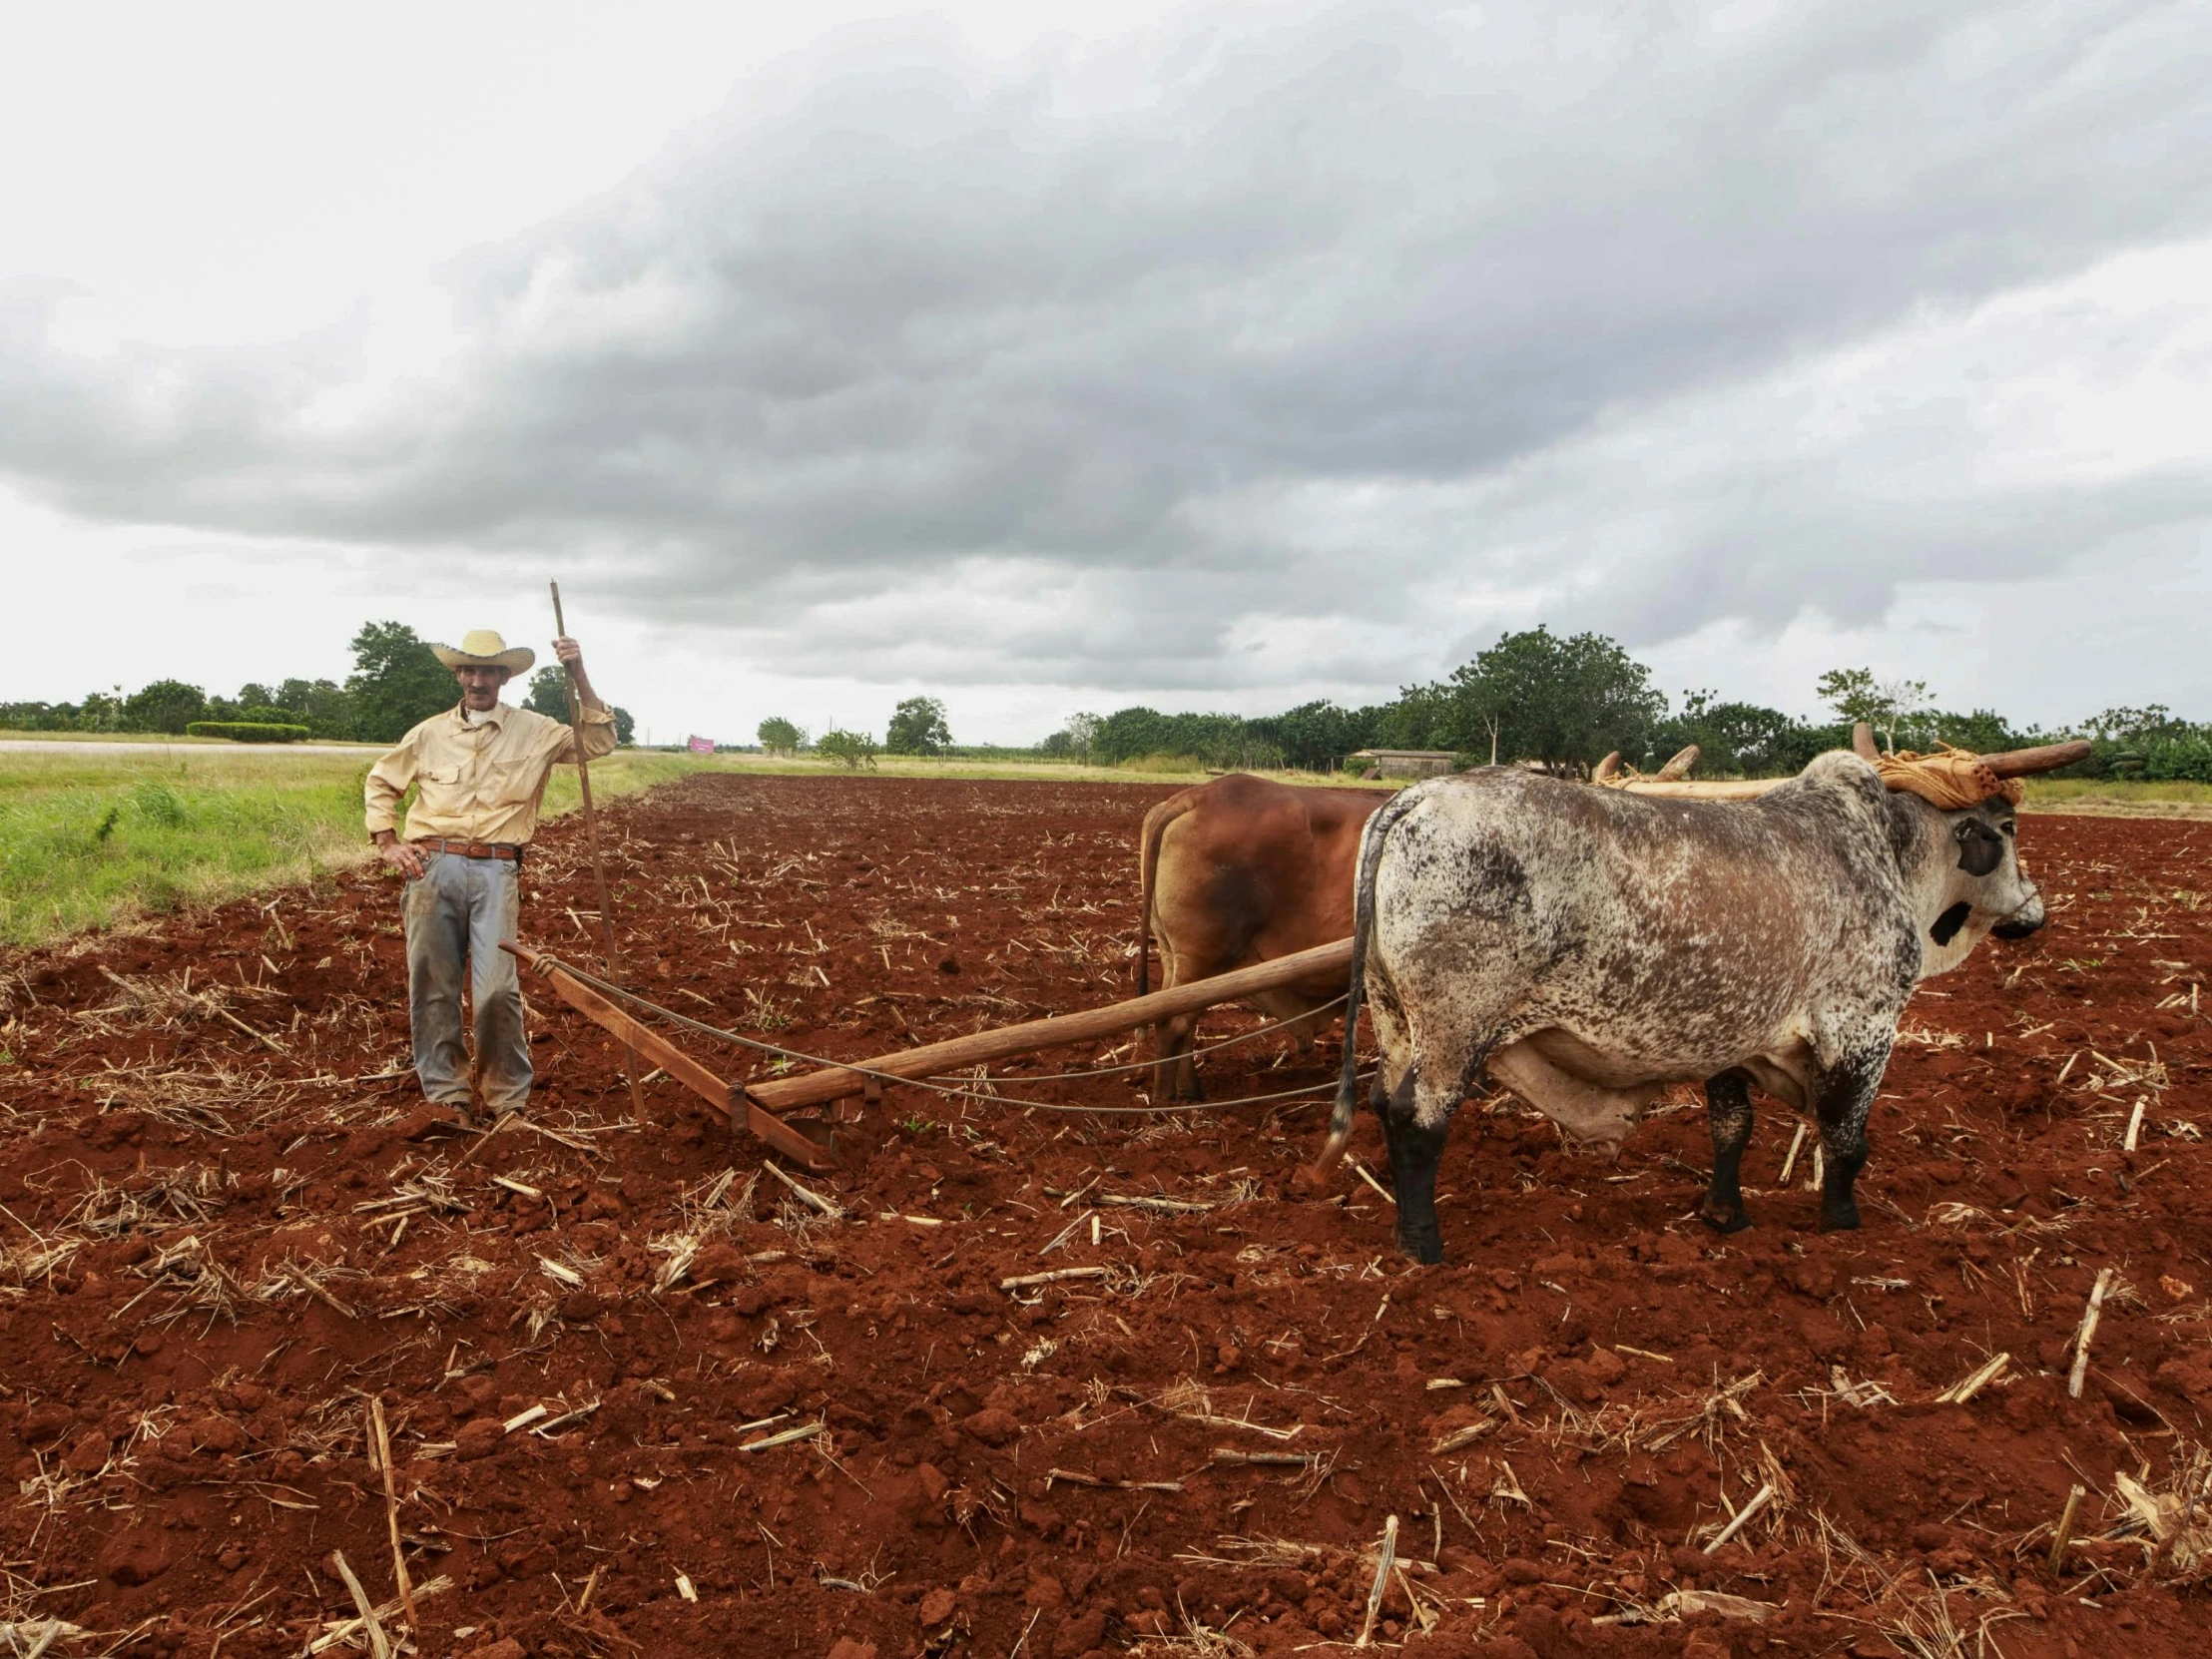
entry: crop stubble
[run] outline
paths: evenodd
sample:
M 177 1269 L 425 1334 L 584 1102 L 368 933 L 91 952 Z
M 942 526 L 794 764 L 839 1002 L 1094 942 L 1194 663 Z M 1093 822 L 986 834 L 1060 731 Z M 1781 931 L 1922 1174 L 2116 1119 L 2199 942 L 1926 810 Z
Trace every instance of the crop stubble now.
M 537 1124 L 480 1142 L 422 1138 L 410 1088 L 394 893 L 374 875 L 1 961 L 0 1443 L 17 1483 L 0 1501 L 0 1633 L 69 1621 L 52 1652 L 102 1652 L 124 1631 L 156 1653 L 292 1654 L 358 1620 L 336 1549 L 394 1642 L 407 1633 L 389 1536 L 396 1516 L 425 1653 L 517 1642 L 529 1653 L 829 1652 L 838 1640 L 893 1653 L 1290 1650 L 1361 1631 L 1428 1653 L 1753 1651 L 2060 1652 L 2116 1639 L 2147 1655 L 2181 1651 L 2205 1613 L 2204 1411 L 2212 1399 L 2203 976 L 2212 966 L 2212 827 L 2035 817 L 2022 835 L 2054 920 L 2026 946 L 1989 945 L 1915 1001 L 1876 1115 L 1864 1233 L 1818 1237 L 1809 1151 L 1779 1188 L 1793 1123 L 1769 1105 L 1746 1165 L 1755 1229 L 1722 1242 L 1689 1218 L 1707 1156 L 1702 1113 L 1685 1093 L 1606 1164 L 1566 1151 L 1545 1122 L 1485 1100 L 1462 1111 L 1440 1181 L 1452 1262 L 1409 1272 L 1388 1244 L 1387 1200 L 1353 1177 L 1333 1204 L 1299 1201 L 1290 1178 L 1318 1142 L 1322 1105 L 1113 1120 L 891 1089 L 856 1167 L 790 1185 L 665 1078 L 632 1126 L 612 1040 L 536 994 Z M 844 1058 L 1128 995 L 1136 823 L 1158 788 L 702 776 L 609 810 L 619 918 L 646 993 L 711 1022 Z M 573 827 L 558 825 L 527 867 L 532 940 L 589 962 L 590 886 Z M 1062 1068 L 1133 1056 L 1109 1045 L 1002 1067 L 980 1088 L 1079 1105 L 1141 1105 L 1142 1074 L 1059 1081 Z M 1335 1064 L 1267 1037 L 1204 1062 L 1217 1099 L 1327 1080 Z M 2091 1286 L 2110 1270 L 2078 1400 L 2066 1390 Z M 2087 1487 L 2054 1578 L 2051 1533 L 2074 1483 Z M 371 1393 L 389 1428 L 392 1498 L 372 1458 Z M 682 1037 L 728 1075 L 748 1065 Z

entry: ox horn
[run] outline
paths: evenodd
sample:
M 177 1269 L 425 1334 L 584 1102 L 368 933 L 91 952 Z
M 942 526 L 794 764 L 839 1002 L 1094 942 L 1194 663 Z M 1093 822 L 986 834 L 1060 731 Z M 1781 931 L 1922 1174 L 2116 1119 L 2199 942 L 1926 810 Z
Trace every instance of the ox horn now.
M 2052 771 L 2089 758 L 2094 749 L 2087 741 L 2075 741 L 1984 755 L 1979 759 L 1999 779 L 2025 776 Z
M 1852 748 L 1860 758 L 1872 764 L 1880 760 L 1880 752 L 1876 744 L 1872 728 L 1868 722 L 1862 721 L 1855 724 L 1852 736 Z
M 1700 758 L 1701 751 L 1698 745 L 1691 744 L 1680 751 L 1655 773 L 1655 781 L 1672 782 L 1686 778 Z
M 1592 783 L 1601 783 L 1615 775 L 1621 760 L 1620 752 L 1615 751 L 1610 753 L 1599 762 L 1592 771 L 1591 777 Z

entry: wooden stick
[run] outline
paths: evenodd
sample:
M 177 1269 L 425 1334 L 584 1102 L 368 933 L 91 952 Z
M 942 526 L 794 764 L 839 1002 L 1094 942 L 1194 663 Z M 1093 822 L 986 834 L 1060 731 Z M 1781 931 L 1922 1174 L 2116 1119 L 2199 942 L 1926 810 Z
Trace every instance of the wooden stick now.
M 2075 1352 L 2068 1380 L 2068 1395 L 2079 1399 L 2083 1389 L 2090 1346 L 2100 1320 L 2102 1304 L 2116 1275 L 2114 1268 L 2100 1269 L 2092 1288 L 2075 1341 Z
M 377 1462 L 381 1470 L 387 1510 L 387 1521 L 397 1589 L 409 1630 L 419 1637 L 420 1631 L 411 1585 L 404 1558 L 392 1464 L 385 1418 L 379 1396 L 371 1394 L 369 1399 Z
M 573 669 L 563 664 L 571 712 L 572 738 L 579 777 L 581 803 L 591 851 L 608 978 L 619 986 L 626 981 L 612 917 L 610 898 L 584 744 L 581 701 Z M 626 1047 L 626 1076 L 634 1118 L 642 1124 L 644 1117 L 638 1057 L 635 1049 Z M 557 583 L 550 584 L 558 636 L 567 637 Z
M 901 1078 L 927 1077 L 1056 1046 L 1088 1042 L 1301 980 L 1341 977 L 1349 973 L 1353 941 L 1344 939 L 1227 973 L 1092 1010 L 1013 1025 L 857 1061 L 870 1070 Z M 763 1107 L 778 1113 L 862 1093 L 864 1079 L 858 1071 L 835 1067 L 796 1076 L 748 1083 L 746 1093 Z
M 1380 1613 L 1388 1575 L 1395 1561 L 1395 1547 L 1399 1521 L 1395 1514 L 1387 1516 L 1379 1556 L 1378 1568 L 1369 1595 L 1363 1622 L 1353 1647 L 1362 1649 L 1370 1647 L 1374 1628 Z
M 2134 1105 L 2127 1128 L 2122 1149 L 2131 1153 L 2137 1150 L 2139 1136 L 2148 1100 L 2140 1097 Z
M 341 1551 L 333 1550 L 329 1561 L 351 1596 L 368 1635 L 374 1659 L 391 1659 L 391 1646 L 379 1621 L 374 1607 Z
M 2061 1573 L 2064 1554 L 2070 1542 L 2079 1506 L 2086 1493 L 2085 1485 L 2076 1482 L 2071 1487 L 2055 1529 L 2047 1560 L 2049 1569 L 2054 1576 Z
M 1227 1466 L 1273 1466 L 1310 1468 L 1320 1460 L 1320 1454 L 1258 1451 L 1254 1452 L 1227 1447 L 1215 1447 L 1210 1456 L 1214 1463 Z

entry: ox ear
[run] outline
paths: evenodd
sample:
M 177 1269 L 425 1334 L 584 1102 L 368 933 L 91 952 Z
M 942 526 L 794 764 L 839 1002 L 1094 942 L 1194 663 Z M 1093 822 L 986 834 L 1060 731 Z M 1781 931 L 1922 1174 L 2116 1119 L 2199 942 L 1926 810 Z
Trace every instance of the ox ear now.
M 1960 848 L 1958 867 L 1969 876 L 1985 876 L 1995 870 L 2002 861 L 2004 850 L 2003 838 L 1997 831 L 1977 819 L 1967 818 L 1959 823 L 1952 833 Z

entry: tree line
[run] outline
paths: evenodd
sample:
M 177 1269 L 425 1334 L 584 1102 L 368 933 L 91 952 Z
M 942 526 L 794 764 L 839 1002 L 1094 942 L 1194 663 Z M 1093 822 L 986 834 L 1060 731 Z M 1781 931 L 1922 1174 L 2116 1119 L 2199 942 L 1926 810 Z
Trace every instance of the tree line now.
M 0 702 L 0 730 L 183 735 L 194 723 L 217 722 L 303 728 L 310 739 L 391 743 L 423 720 L 455 706 L 458 696 L 454 678 L 413 630 L 400 622 L 365 622 L 349 644 L 354 668 L 342 684 L 326 678 L 246 682 L 233 697 L 209 694 L 203 687 L 172 679 L 158 680 L 135 691 L 91 692 L 76 702 Z M 539 668 L 522 689 L 521 705 L 553 718 L 568 719 L 566 678 L 556 663 Z M 632 743 L 635 724 L 627 710 L 614 706 L 618 743 Z
M 1038 752 L 1111 766 L 1157 756 L 1186 757 L 1211 767 L 1339 770 L 1360 749 L 1450 751 L 1457 767 L 1503 762 L 1538 764 L 1553 772 L 1581 775 L 1611 751 L 1647 772 L 1690 743 L 1701 749 L 1698 776 L 1762 778 L 1794 775 L 1819 753 L 1849 746 L 1854 724 L 1867 720 L 1887 748 L 1929 751 L 1942 743 L 1983 753 L 2078 737 L 2092 741 L 2096 752 L 2067 775 L 2212 783 L 2212 727 L 2177 719 L 2164 705 L 2108 709 L 2059 732 L 2017 726 L 1994 709 L 1940 709 L 1924 681 L 1881 678 L 1865 667 L 1832 669 L 1815 686 L 1834 719 L 1810 721 L 1707 690 L 1685 690 L 1677 702 L 1653 684 L 1651 672 L 1610 638 L 1590 632 L 1563 637 L 1542 626 L 1510 633 L 1439 681 L 1403 687 L 1393 701 L 1350 709 L 1323 699 L 1263 718 L 1214 713 L 1165 713 L 1143 706 L 1072 717 Z

